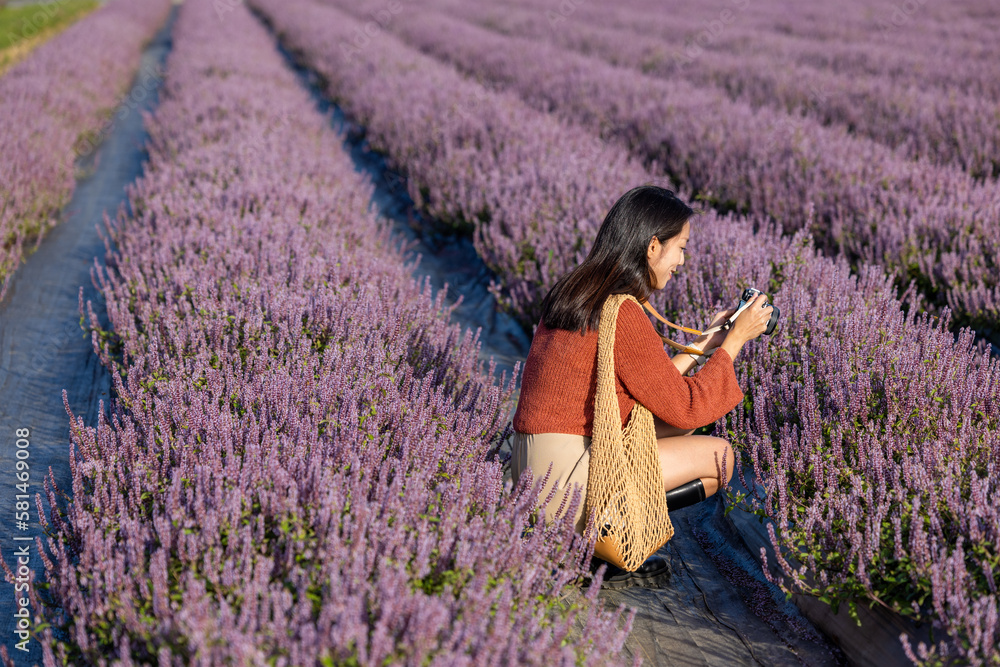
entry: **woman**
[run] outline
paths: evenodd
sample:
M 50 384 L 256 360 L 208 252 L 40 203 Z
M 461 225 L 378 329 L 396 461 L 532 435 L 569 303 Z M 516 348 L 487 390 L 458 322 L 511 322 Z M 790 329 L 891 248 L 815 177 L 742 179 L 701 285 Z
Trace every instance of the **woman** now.
M 643 304 L 684 262 L 684 250 L 690 236 L 693 210 L 667 189 L 643 185 L 623 194 L 606 215 L 587 259 L 560 279 L 543 300 L 541 317 L 523 371 L 520 395 L 514 418 L 512 473 L 515 482 L 528 467 L 537 481 L 552 467 L 542 497 L 558 482 L 559 488 L 543 511 L 550 520 L 574 485 L 580 485 L 581 501 L 576 509 L 576 531 L 582 534 L 586 524 L 582 503 L 586 489 L 596 387 L 596 354 L 601 306 L 610 294 L 628 293 Z M 763 334 L 772 311 L 761 294 L 753 305 L 742 312 L 730 329 L 697 339 L 693 345 L 705 351 L 718 348 L 695 376 L 684 377 L 696 362 L 688 353 L 670 357 L 646 313 L 633 301 L 623 303 L 617 318 L 614 350 L 617 392 L 623 425 L 637 400 L 653 413 L 665 491 L 670 511 L 717 492 L 724 468 L 727 483 L 732 476 L 734 455 L 728 442 L 722 438 L 692 435 L 693 430 L 721 418 L 743 400 L 732 363 L 746 342 Z M 710 327 L 720 325 L 736 311 L 718 312 Z

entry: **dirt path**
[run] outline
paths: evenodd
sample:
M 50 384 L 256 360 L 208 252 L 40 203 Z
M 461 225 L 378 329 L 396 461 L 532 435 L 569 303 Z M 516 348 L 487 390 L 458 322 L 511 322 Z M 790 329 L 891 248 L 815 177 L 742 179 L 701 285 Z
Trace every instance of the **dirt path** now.
M 325 97 L 313 72 L 296 64 L 288 52 L 281 49 L 288 63 L 296 72 L 301 82 L 310 92 L 319 110 L 330 117 L 332 129 L 345 134 L 344 145 L 354 161 L 356 170 L 369 174 L 376 188 L 372 201 L 384 217 L 393 222 L 399 238 L 412 243 L 412 253 L 422 255 L 414 275 L 420 279 L 429 278 L 435 292 L 448 283 L 448 303 L 453 304 L 460 296 L 462 300 L 451 320 L 473 330 L 482 327 L 480 358 L 485 361 L 492 356 L 497 364 L 497 373 L 506 371 L 509 378 L 516 363 L 524 360 L 530 346 L 530 337 L 511 315 L 498 311 L 496 299 L 488 291 L 489 281 L 495 277 L 477 254 L 469 238 L 430 231 L 434 226 L 420 216 L 407 192 L 405 181 L 388 167 L 383 156 L 369 149 L 362 127 L 354 123 L 335 105 Z
M 642 655 L 644 665 L 750 666 L 795 665 L 822 667 L 846 664 L 844 657 L 801 613 L 777 588 L 766 581 L 759 566 L 722 512 L 722 503 L 715 497 L 702 503 L 670 513 L 676 534 L 660 552 L 670 563 L 671 578 L 668 584 L 656 589 L 632 588 L 616 591 L 602 591 L 601 596 L 609 606 L 624 604 L 638 610 L 626 647 L 628 653 Z
M 43 480 L 51 469 L 57 485 L 69 491 L 69 422 L 61 394 L 65 389 L 70 408 L 90 425 L 96 424 L 100 400 L 108 402 L 110 380 L 79 325 L 78 292 L 83 286 L 83 299 L 93 301 L 95 313 L 105 314 L 89 274 L 95 260 L 103 263 L 106 248 L 96 232 L 106 210 L 112 216 L 126 200 L 125 187 L 142 173 L 146 138 L 140 110 L 152 110 L 156 105 L 159 80 L 148 73 L 161 71 L 168 51 L 175 7 L 170 19 L 146 49 L 129 99 L 142 101 L 116 113 L 116 122 L 89 164 L 79 165 L 90 174 L 78 182 L 71 200 L 64 210 L 64 217 L 14 275 L 7 297 L 0 305 L 0 518 L 0 540 L 3 557 L 12 568 L 16 567 L 16 551 L 28 546 L 30 567 L 40 579 L 45 573 L 33 538 L 42 536 L 33 495 L 43 493 L 42 506 L 48 515 L 48 502 L 44 499 Z M 41 652 L 37 641 L 28 641 L 28 653 L 15 648 L 13 585 L 0 582 L 0 637 L 19 666 L 41 661 Z M 16 519 L 16 451 L 15 430 L 29 429 L 28 450 L 30 510 L 25 529 Z

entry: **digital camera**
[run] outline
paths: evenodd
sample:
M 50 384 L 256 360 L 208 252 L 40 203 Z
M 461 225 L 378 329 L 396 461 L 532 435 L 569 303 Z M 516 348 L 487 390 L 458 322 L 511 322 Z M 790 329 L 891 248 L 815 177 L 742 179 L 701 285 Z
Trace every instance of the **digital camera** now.
M 730 318 L 730 323 L 734 322 L 737 317 L 745 308 L 751 302 L 762 292 L 752 287 L 744 290 L 737 308 L 736 313 Z M 761 307 L 772 305 L 773 310 L 766 329 L 763 333 L 767 335 L 772 334 L 776 326 L 780 313 L 779 309 L 772 304 L 764 303 Z

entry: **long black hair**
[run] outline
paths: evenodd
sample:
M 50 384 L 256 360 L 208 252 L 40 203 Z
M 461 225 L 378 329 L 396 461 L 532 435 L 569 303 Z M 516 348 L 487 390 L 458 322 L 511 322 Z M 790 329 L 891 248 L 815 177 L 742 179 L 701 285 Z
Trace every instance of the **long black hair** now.
M 650 184 L 631 189 L 620 197 L 606 215 L 589 254 L 582 264 L 562 276 L 547 294 L 542 303 L 542 320 L 547 328 L 578 331 L 582 334 L 598 328 L 601 308 L 610 294 L 631 294 L 641 302 L 646 301 L 656 288 L 656 278 L 647 260 L 647 249 L 654 236 L 663 244 L 681 233 L 684 225 L 696 212 L 669 190 Z

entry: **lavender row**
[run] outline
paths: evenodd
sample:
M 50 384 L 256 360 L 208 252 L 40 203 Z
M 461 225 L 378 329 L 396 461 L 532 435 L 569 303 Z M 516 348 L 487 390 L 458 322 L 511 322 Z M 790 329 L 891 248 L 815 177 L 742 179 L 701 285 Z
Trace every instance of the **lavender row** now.
M 719 92 L 653 78 L 540 42 L 501 35 L 431 11 L 426 9 L 393 25 L 409 42 L 501 88 L 515 92 L 534 108 L 550 111 L 630 148 L 635 154 L 664 167 L 673 178 L 722 210 L 733 208 L 779 221 L 786 232 L 809 228 L 827 253 L 844 253 L 852 260 L 881 264 L 910 280 L 915 278 L 933 306 L 951 307 L 960 323 L 995 327 L 1000 321 L 1000 233 L 1000 192 L 994 186 L 978 184 L 960 170 L 905 160 L 884 147 L 802 119 L 732 102 Z
M 889 75 L 872 75 L 856 72 L 832 72 L 794 63 L 795 55 L 706 49 L 697 42 L 692 46 L 671 48 L 661 34 L 640 34 L 636 30 L 607 28 L 608 20 L 595 9 L 580 17 L 576 14 L 540 22 L 537 9 L 492 4 L 489 8 L 466 4 L 448 11 L 452 17 L 459 11 L 477 22 L 507 34 L 546 40 L 556 45 L 598 57 L 614 65 L 631 68 L 672 81 L 679 77 L 698 87 L 710 82 L 724 91 L 732 99 L 757 107 L 769 107 L 795 115 L 804 115 L 824 125 L 836 125 L 890 147 L 909 159 L 926 158 L 933 163 L 954 166 L 977 178 L 993 179 L 1000 175 L 1000 120 L 995 99 L 952 90 L 902 83 Z M 735 22 L 736 8 L 730 8 L 729 22 Z M 716 18 L 720 27 L 729 25 Z M 603 7 L 611 14 L 615 8 Z
M 89 154 L 100 139 L 104 121 L 117 104 L 138 68 L 142 48 L 164 21 L 170 6 L 169 0 L 117 0 L 106 4 L 40 47 L 0 78 L 0 201 L 0 300 L 5 294 L 13 271 L 53 225 L 75 186 L 74 159 Z
M 353 48 L 350 44 L 363 25 L 344 16 L 332 21 L 330 11 L 304 2 L 296 5 L 296 18 L 316 12 L 316 21 L 303 21 L 295 44 L 326 81 L 331 92 L 353 116 L 362 120 L 374 148 L 392 153 L 392 158 L 408 175 L 407 187 L 416 204 L 435 218 L 471 232 L 479 255 L 503 280 L 502 302 L 529 323 L 535 316 L 542 296 L 561 274 L 584 258 L 588 250 L 581 239 L 592 237 L 605 213 L 619 193 L 651 178 L 638 162 L 586 132 L 530 108 L 514 95 L 493 93 L 457 74 L 453 68 L 421 55 L 382 34 L 367 47 Z M 268 13 L 279 22 L 284 13 L 275 9 Z M 413 85 L 414 69 L 419 71 L 421 85 Z
M 860 605 L 885 606 L 905 616 L 933 623 L 935 645 L 903 645 L 914 664 L 993 664 L 1000 659 L 1000 388 L 1000 361 L 976 343 L 969 328 L 954 337 L 948 320 L 920 314 L 908 294 L 901 303 L 892 281 L 876 266 L 864 266 L 856 276 L 844 262 L 820 259 L 805 245 L 779 251 L 743 228 L 697 228 L 694 254 L 668 286 L 661 306 L 674 310 L 679 322 L 706 322 L 713 310 L 731 305 L 714 299 L 736 287 L 769 285 L 781 310 L 780 332 L 774 338 L 750 344 L 737 362 L 737 375 L 747 397 L 743 404 L 716 424 L 716 434 L 730 439 L 738 453 L 736 475 L 755 491 L 749 498 L 730 489 L 727 502 L 774 520 L 772 543 L 785 578 L 775 583 L 851 610 Z
M 943 651 L 965 650 L 968 655 L 995 659 L 996 625 L 989 620 L 998 603 L 987 577 L 995 579 L 996 531 L 979 523 L 927 509 L 926 494 L 967 504 L 972 489 L 938 470 L 975 468 L 1000 456 L 1000 366 L 973 344 L 970 331 L 955 341 L 945 320 L 907 317 L 891 283 L 877 267 L 862 267 L 861 277 L 853 277 L 845 261 L 817 256 L 805 232 L 783 237 L 771 228 L 754 233 L 746 220 L 701 215 L 691 242 L 693 256 L 659 304 L 684 322 L 699 323 L 747 283 L 775 291 L 775 299 L 788 307 L 783 326 L 788 333 L 756 346 L 739 365 L 742 386 L 749 388 L 744 409 L 718 425 L 746 455 L 745 470 L 754 468 L 765 486 L 761 497 L 745 499 L 778 520 L 777 549 L 813 555 L 811 573 L 820 578 L 822 590 L 812 592 L 849 603 L 879 600 L 904 613 L 939 619 L 949 639 Z M 338 11 L 305 1 L 294 3 L 260 0 L 254 3 L 275 26 L 286 45 L 329 80 L 331 92 L 368 127 L 368 137 L 407 170 L 419 160 L 417 133 L 429 131 L 424 118 L 447 118 L 446 104 L 460 104 L 470 84 L 415 53 L 406 51 L 393 36 L 381 33 L 361 46 L 352 41 L 364 24 Z M 897 547 L 932 554 L 912 567 L 872 557 Z M 894 493 L 867 499 L 871 486 L 858 480 L 895 479 Z M 975 499 L 998 497 L 997 482 L 983 473 Z M 443 145 L 456 145 L 462 138 L 444 121 L 434 134 Z M 930 584 L 930 573 L 940 577 L 947 567 L 973 574 L 950 578 L 947 588 Z M 410 169 L 411 191 L 439 192 L 418 179 L 426 172 Z M 559 155 L 558 146 L 547 136 L 536 141 L 536 153 Z M 818 421 L 833 428 L 834 436 L 791 426 Z M 477 171 L 468 169 L 453 175 L 471 188 Z M 916 613 L 905 591 L 913 589 L 923 596 Z M 878 457 L 858 448 L 878 446 L 884 436 L 887 445 Z M 974 600 L 978 610 L 963 616 L 954 610 Z M 536 253 L 558 255 L 558 246 L 538 245 Z M 894 405 L 904 399 L 918 408 L 900 413 Z M 496 124 L 490 128 L 506 138 L 511 130 Z M 486 108 L 507 98 L 486 96 Z M 586 247 L 592 240 L 593 229 L 578 241 Z M 369 88 L 355 83 L 355 78 L 378 82 Z M 857 349 L 847 342 L 852 335 L 862 340 Z M 793 367 L 802 371 L 802 378 L 787 377 Z M 907 298 L 910 313 L 916 312 L 912 293 Z M 819 376 L 825 384 L 809 393 Z M 880 403 L 883 386 L 892 392 Z M 505 230 L 483 225 L 493 235 Z M 825 465 L 810 465 L 818 455 Z M 925 474 L 912 477 L 921 464 Z
M 65 504 L 50 484 L 46 489 L 52 510 L 43 552 L 50 606 L 35 605 L 41 625 L 46 664 L 361 664 L 617 664 L 630 620 L 619 630 L 620 614 L 601 611 L 594 595 L 567 597 L 569 583 L 581 576 L 589 545 L 572 537 L 571 519 L 545 529 L 527 524 L 536 497 L 523 486 L 506 495 L 499 463 L 487 456 L 503 434 L 513 384 L 480 368 L 476 335 L 449 323 L 443 296 L 411 276 L 413 265 L 369 205 L 373 185 L 360 175 L 261 25 L 238 3 L 220 14 L 211 0 L 186 0 L 177 22 L 159 109 L 149 121 L 149 166 L 130 193 L 135 217 L 120 215 L 108 228 L 115 248 L 98 278 L 112 327 L 104 330 L 87 304 L 94 351 L 112 372 L 115 398 L 110 416 L 92 427 L 72 417 L 72 500 Z
M 813 45 L 805 53 L 821 62 L 824 57 L 835 67 L 852 63 L 874 73 L 898 75 L 916 85 L 930 84 L 942 88 L 987 94 L 1000 83 L 995 70 L 989 66 L 1000 53 L 997 43 L 990 38 L 1000 26 L 1000 13 L 995 5 L 987 0 L 967 0 L 941 5 L 920 0 L 875 6 L 865 0 L 852 0 L 838 4 L 805 8 L 793 2 L 779 0 L 750 5 L 742 0 L 734 0 L 730 6 L 747 9 L 737 29 L 720 40 L 720 48 L 735 48 L 749 35 L 766 31 L 768 42 L 773 35 L 779 44 Z M 641 20 L 651 12 L 663 19 L 662 6 L 648 0 L 631 0 L 622 5 L 634 10 L 634 23 L 653 35 L 650 24 Z M 719 7 L 704 7 L 702 25 L 695 30 L 703 30 L 706 22 L 718 16 Z M 688 12 L 695 3 L 688 2 L 676 8 L 681 12 Z
M 906 87 L 932 88 L 1000 102 L 1000 77 L 994 64 L 1000 53 L 995 35 L 1000 27 L 1000 12 L 987 0 L 941 5 L 918 0 L 895 3 L 876 10 L 867 0 L 803 7 L 800 3 L 772 0 L 765 2 L 738 0 L 717 4 L 675 1 L 668 4 L 638 0 L 613 5 L 571 1 L 554 6 L 537 0 L 507 0 L 534 13 L 539 23 L 551 25 L 554 33 L 564 27 L 563 19 L 572 18 L 659 39 L 664 56 L 681 61 L 710 52 L 752 56 L 770 55 L 782 62 L 850 76 L 888 77 Z

